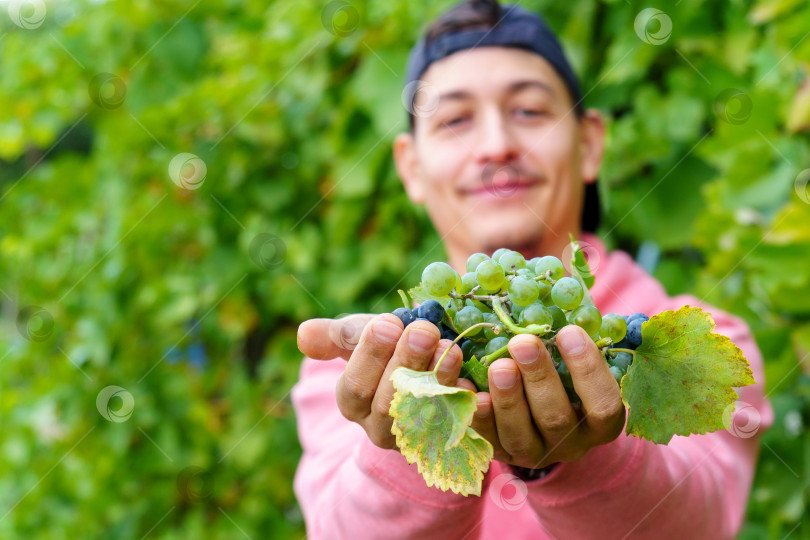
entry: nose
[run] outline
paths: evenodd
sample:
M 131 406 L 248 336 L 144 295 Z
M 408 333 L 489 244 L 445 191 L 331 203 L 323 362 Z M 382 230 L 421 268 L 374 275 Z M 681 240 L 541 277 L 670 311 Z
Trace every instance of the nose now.
M 519 157 L 517 143 L 509 126 L 499 111 L 492 110 L 488 112 L 481 124 L 480 138 L 477 150 L 477 160 L 480 166 L 493 162 L 502 162 L 506 163 L 514 161 Z

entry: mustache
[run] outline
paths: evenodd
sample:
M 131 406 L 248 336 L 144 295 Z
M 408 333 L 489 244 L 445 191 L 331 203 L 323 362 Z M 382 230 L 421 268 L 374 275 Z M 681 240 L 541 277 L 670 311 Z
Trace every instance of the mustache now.
M 469 191 L 477 191 L 482 189 L 499 191 L 510 190 L 519 185 L 530 184 L 541 184 L 546 182 L 546 176 L 532 172 L 518 162 L 511 163 L 497 162 L 489 162 L 482 170 L 480 174 L 480 183 L 470 187 Z

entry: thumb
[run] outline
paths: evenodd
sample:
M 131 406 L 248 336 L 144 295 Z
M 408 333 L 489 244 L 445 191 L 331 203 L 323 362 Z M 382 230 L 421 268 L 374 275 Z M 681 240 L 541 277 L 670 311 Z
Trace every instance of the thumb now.
M 319 318 L 305 321 L 298 327 L 297 340 L 298 348 L 305 355 L 316 360 L 329 360 L 339 357 L 348 360 L 359 341 L 365 327 L 375 316 L 374 314 L 353 314 L 339 319 Z

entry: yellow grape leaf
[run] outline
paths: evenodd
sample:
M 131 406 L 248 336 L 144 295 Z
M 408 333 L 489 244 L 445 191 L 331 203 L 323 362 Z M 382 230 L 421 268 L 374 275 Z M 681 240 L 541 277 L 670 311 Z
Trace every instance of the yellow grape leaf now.
M 463 388 L 442 386 L 432 371 L 421 372 L 399 366 L 390 377 L 396 391 L 388 412 L 394 419 L 391 431 L 396 437 L 396 444 L 409 463 L 417 463 L 418 470 L 428 485 L 466 496 L 470 494 L 480 496 L 484 474 L 493 458 L 493 446 L 470 427 L 477 404 L 476 394 Z
M 622 381 L 622 400 L 629 410 L 626 432 L 660 444 L 667 444 L 674 435 L 702 434 L 724 428 L 723 415 L 725 409 L 734 404 L 738 397 L 733 388 L 756 384 L 751 369 L 741 350 L 728 337 L 711 332 L 716 326 L 710 314 L 697 307 L 684 306 L 676 311 L 666 311 L 654 316 L 642 325 L 642 343 L 636 350 L 635 357 Z

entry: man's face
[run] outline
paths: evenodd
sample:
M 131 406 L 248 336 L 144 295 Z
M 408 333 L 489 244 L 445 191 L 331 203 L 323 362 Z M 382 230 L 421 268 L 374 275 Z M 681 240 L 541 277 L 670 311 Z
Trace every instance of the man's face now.
M 579 231 L 584 182 L 594 182 L 601 157 L 603 130 L 598 115 L 589 112 L 582 121 L 577 118 L 570 95 L 562 79 L 545 59 L 529 51 L 502 47 L 483 47 L 458 52 L 432 64 L 422 76 L 423 88 L 417 95 L 414 134 L 400 134 L 394 144 L 398 170 L 411 200 L 425 206 L 435 226 L 451 251 L 491 251 L 501 246 L 526 251 L 540 248 L 550 252 L 567 241 L 569 231 L 575 234 Z

